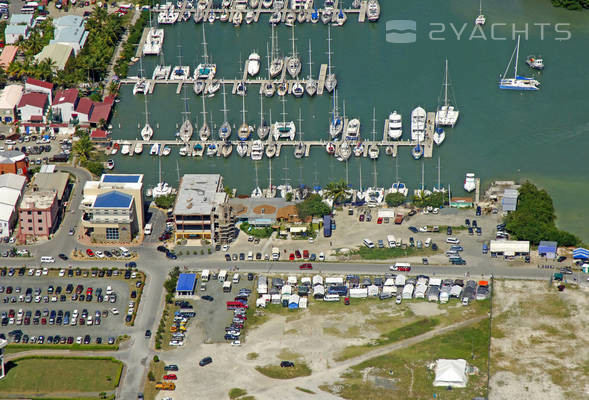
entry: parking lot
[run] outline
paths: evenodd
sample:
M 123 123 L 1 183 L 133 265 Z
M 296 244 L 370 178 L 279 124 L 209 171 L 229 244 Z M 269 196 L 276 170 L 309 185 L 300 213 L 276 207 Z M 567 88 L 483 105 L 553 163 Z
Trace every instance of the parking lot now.
M 105 277 L 84 277 L 82 273 L 78 276 L 74 273 L 71 277 L 66 273 L 61 276 L 56 276 L 56 270 L 46 274 L 33 272 L 29 277 L 29 268 L 24 276 L 19 276 L 17 270 L 12 277 L 9 273 L 0 278 L 0 315 L 1 327 L 0 332 L 13 342 L 25 342 L 35 337 L 43 336 L 45 341 L 52 336 L 79 338 L 90 334 L 92 344 L 100 337 L 103 344 L 109 339 L 118 337 L 122 332 L 130 301 L 136 302 L 138 298 L 131 298 L 128 281 Z M 20 330 L 23 334 L 9 335 L 12 330 Z M 66 338 L 62 343 L 68 343 Z
M 223 284 L 215 278 L 206 283 L 206 290 L 202 291 L 198 290 L 198 294 L 201 298 L 198 299 L 196 309 L 197 315 L 197 319 L 201 322 L 204 333 L 204 343 L 224 342 L 225 328 L 231 324 L 233 315 L 233 311 L 227 310 L 226 301 L 233 301 L 240 289 L 245 288 L 253 290 L 254 281 L 247 281 L 247 273 L 241 273 L 241 278 L 239 284 L 232 284 L 231 292 L 223 292 Z M 206 295 L 210 296 L 214 299 L 210 301 L 201 299 Z M 228 272 L 228 280 L 232 280 L 233 272 Z M 197 285 L 200 289 L 200 278 Z

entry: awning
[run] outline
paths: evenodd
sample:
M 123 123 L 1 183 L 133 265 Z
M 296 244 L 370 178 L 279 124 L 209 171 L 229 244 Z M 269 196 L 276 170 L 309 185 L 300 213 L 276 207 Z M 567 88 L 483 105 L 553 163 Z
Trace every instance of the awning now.
M 300 227 L 290 227 L 289 230 L 292 233 L 300 233 L 305 232 L 307 231 L 307 227 L 303 226 L 298 226 Z
M 582 248 L 578 248 L 573 250 L 573 258 L 576 259 L 589 259 L 589 250 Z

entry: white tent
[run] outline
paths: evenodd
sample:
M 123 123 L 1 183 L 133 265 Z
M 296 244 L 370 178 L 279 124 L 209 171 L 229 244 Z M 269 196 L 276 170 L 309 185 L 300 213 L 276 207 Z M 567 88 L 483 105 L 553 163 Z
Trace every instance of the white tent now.
M 458 388 L 462 388 L 466 387 L 467 379 L 466 370 L 467 362 L 463 359 L 439 359 L 436 361 L 435 378 L 432 386 L 443 386 L 445 387 L 450 386 Z

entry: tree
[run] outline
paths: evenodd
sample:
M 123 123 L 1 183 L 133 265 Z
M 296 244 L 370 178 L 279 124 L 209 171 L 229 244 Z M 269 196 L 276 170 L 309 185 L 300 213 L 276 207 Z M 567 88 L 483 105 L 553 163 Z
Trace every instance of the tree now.
M 316 194 L 311 194 L 308 198 L 301 202 L 296 205 L 299 218 L 304 220 L 310 216 L 322 216 L 330 213 L 330 208 L 323 201 L 320 195 Z
M 289 202 L 293 200 L 293 193 L 291 192 L 287 192 L 285 198 L 286 201 Z
M 348 185 L 344 180 L 341 180 L 337 182 L 328 183 L 326 187 L 326 197 L 333 199 L 333 205 L 338 204 L 346 200 L 351 194 Z
M 101 176 L 104 171 L 104 166 L 102 162 L 93 161 L 89 161 L 84 163 L 85 168 L 87 168 L 89 172 L 93 174 L 95 176 Z
M 157 207 L 164 209 L 168 209 L 172 207 L 174 204 L 176 196 L 175 194 L 167 194 L 169 195 L 162 196 L 158 196 L 155 200 Z
M 78 130 L 76 133 L 78 137 L 78 140 L 74 142 L 72 149 L 74 155 L 76 155 L 81 163 L 84 163 L 91 159 L 94 154 L 95 150 L 94 145 L 89 136 L 88 132 Z
M 388 193 L 385 197 L 385 201 L 389 207 L 395 207 L 399 206 L 405 202 L 406 198 L 403 194 L 399 193 Z

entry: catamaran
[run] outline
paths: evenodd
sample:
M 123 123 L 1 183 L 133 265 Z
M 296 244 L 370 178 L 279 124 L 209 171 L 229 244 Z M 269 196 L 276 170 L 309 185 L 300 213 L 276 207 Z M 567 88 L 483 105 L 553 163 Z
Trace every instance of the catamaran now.
M 422 107 L 418 106 L 412 111 L 411 116 L 411 141 L 423 142 L 425 139 L 425 133 L 426 111 Z
M 479 13 L 479 14 L 475 20 L 475 24 L 478 25 L 484 25 L 486 21 L 486 18 L 482 11 L 482 0 L 480 0 Z
M 193 126 L 189 118 L 190 112 L 188 106 L 186 94 L 186 90 L 184 88 L 184 105 L 183 120 L 182 124 L 180 128 L 180 139 L 184 142 L 188 142 L 191 138 L 193 134 Z
M 296 132 L 296 127 L 293 121 L 286 121 L 286 113 L 285 108 L 286 98 L 282 97 L 283 110 L 282 111 L 283 121 L 274 123 L 272 127 L 272 135 L 274 140 L 278 140 L 282 138 L 290 140 L 294 140 Z
M 393 193 L 399 193 L 405 196 L 405 198 L 408 194 L 408 190 L 407 186 L 403 183 L 399 181 L 398 172 L 398 159 L 399 158 L 395 157 L 395 181 L 392 185 L 390 192 Z
M 395 140 L 399 139 L 402 135 L 402 118 L 400 114 L 399 115 L 396 110 L 392 113 L 390 113 L 387 121 L 388 125 L 388 134 L 389 138 Z
M 139 93 L 143 94 L 147 94 L 149 92 L 150 86 L 150 82 L 144 78 L 143 73 L 142 58 L 140 58 L 139 76 L 138 81 L 134 84 L 133 91 L 133 95 L 137 95 Z
M 148 117 L 147 96 L 144 96 L 145 112 L 145 124 L 141 131 L 141 136 L 144 141 L 149 141 L 153 135 L 153 130 L 149 123 Z
M 209 58 L 207 48 L 207 44 L 206 40 L 204 23 L 202 27 L 203 37 L 203 60 L 205 61 L 197 66 L 194 72 L 194 79 L 213 79 L 216 74 L 216 64 L 209 62 Z
M 222 124 L 220 128 L 219 129 L 219 135 L 220 139 L 224 140 L 228 140 L 231 134 L 231 125 L 228 123 L 227 118 L 226 97 L 225 86 L 223 82 L 223 110 L 224 119 Z
M 435 118 L 437 126 L 449 126 L 454 127 L 458 119 L 459 115 L 459 111 L 454 106 L 449 104 L 448 97 L 448 61 L 446 58 L 445 65 L 445 77 L 443 86 L 444 88 L 444 102 L 442 106 L 440 106 L 436 113 L 436 118 Z
M 532 90 L 539 90 L 540 82 L 533 78 L 518 76 L 517 71 L 517 67 L 519 52 L 520 36 L 518 35 L 517 45 L 516 46 L 510 60 L 502 77 L 499 83 L 499 89 L 516 90 L 523 90 L 527 91 Z M 506 78 L 507 72 L 510 66 L 512 61 L 514 61 L 514 78 Z

